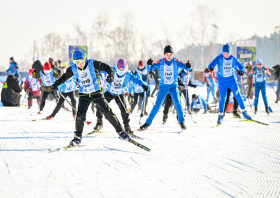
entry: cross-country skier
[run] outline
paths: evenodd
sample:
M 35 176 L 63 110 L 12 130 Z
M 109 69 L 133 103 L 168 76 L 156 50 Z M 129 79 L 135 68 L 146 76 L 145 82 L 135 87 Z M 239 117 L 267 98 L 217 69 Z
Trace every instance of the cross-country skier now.
M 137 73 L 141 75 L 143 81 L 149 84 L 148 73 L 149 75 L 147 68 L 148 67 L 145 67 L 144 61 L 140 60 L 138 64 L 138 68 L 134 71 Z M 139 96 L 138 110 L 140 110 L 142 106 L 142 102 L 143 98 L 142 96 Z M 148 103 L 148 96 L 146 96 L 146 103 Z
M 68 95 L 71 100 L 71 105 L 75 108 L 76 108 L 75 89 L 76 91 L 76 78 L 73 78 L 73 77 L 67 80 L 62 84 L 58 87 L 58 92 L 59 90 L 64 97 L 60 96 L 60 97 L 57 104 L 55 108 L 50 116 L 47 116 L 47 120 L 50 120 L 54 118 L 57 113 L 58 113 L 61 108 L 63 103 L 66 100 L 63 98 L 67 98 Z M 72 113 L 74 120 L 76 116 L 76 114 L 75 109 L 73 109 L 72 107 Z
M 263 61 L 260 59 L 258 59 L 256 63 L 256 66 L 258 67 L 255 67 L 250 71 L 249 76 L 250 76 L 254 75 L 255 89 L 255 98 L 254 103 L 255 109 L 254 113 L 257 114 L 258 109 L 258 105 L 259 93 L 261 91 L 265 107 L 265 109 L 268 115 L 270 114 L 268 104 L 266 92 L 266 80 L 267 76 L 271 76 L 271 74 L 269 70 L 266 66 L 263 66 Z
M 116 131 L 123 140 L 129 140 L 130 136 L 125 133 L 116 115 L 112 111 L 108 104 L 108 103 L 103 94 L 100 90 L 100 77 L 99 71 L 104 71 L 108 73 L 106 81 L 110 83 L 114 82 L 114 72 L 112 68 L 108 65 L 99 61 L 92 59 L 87 60 L 85 53 L 81 50 L 76 50 L 73 54 L 73 64 L 67 69 L 65 74 L 52 85 L 52 89 L 57 89 L 59 85 L 65 82 L 65 81 L 73 76 L 78 79 L 78 82 L 80 86 L 79 91 L 79 102 L 76 120 L 76 130 L 74 133 L 74 139 L 69 144 L 73 146 L 78 145 L 81 143 L 84 124 L 88 107 L 93 100 L 97 108 L 104 114 L 106 119 L 113 125 Z
M 245 70 L 245 69 L 241 62 L 234 56 L 230 54 L 231 52 L 231 46 L 227 43 L 228 44 L 224 45 L 222 49 L 223 53 L 222 53 L 218 56 L 209 64 L 208 69 L 213 72 L 215 66 L 218 65 L 218 74 L 219 92 L 220 96 L 219 107 L 218 125 L 222 124 L 224 116 L 223 114 L 224 112 L 225 102 L 227 93 L 227 89 L 230 88 L 238 102 L 242 110 L 242 113 L 245 119 L 250 120 L 251 118 L 245 109 L 245 106 L 241 96 L 237 81 L 236 79 L 235 70 L 238 70 L 237 73 L 242 76 L 244 74 Z
M 37 100 L 37 103 L 39 106 L 40 109 L 41 99 L 41 95 L 40 91 L 41 83 L 42 83 L 40 79 L 32 78 L 32 74 L 34 71 L 34 69 L 29 69 L 29 75 L 26 79 L 24 88 L 27 93 L 28 97 L 28 108 L 29 110 L 32 106 L 33 102 L 33 96 L 34 94 Z
M 211 93 L 215 104 L 216 102 L 215 92 L 216 88 L 215 76 L 215 74 L 216 76 L 215 71 L 209 71 L 209 70 L 207 67 L 204 71 L 204 83 L 207 82 L 209 86 L 207 92 L 207 98 L 206 100 L 208 103 L 210 94 Z
M 125 132 L 129 134 L 133 132 L 129 124 L 130 120 L 128 111 L 127 113 L 126 111 L 127 107 L 125 97 L 125 93 L 128 86 L 129 82 L 133 82 L 138 84 L 147 92 L 148 88 L 141 79 L 137 76 L 132 74 L 131 71 L 128 71 L 128 65 L 126 60 L 122 58 L 118 60 L 117 64 L 117 68 L 113 66 L 114 76 L 114 82 L 110 83 L 107 84 L 107 88 L 105 93 L 104 96 L 106 100 L 110 103 L 110 101 L 115 100 L 115 101 L 119 108 L 121 112 L 121 114 L 123 121 Z M 101 130 L 103 126 L 103 122 L 102 118 L 103 116 L 101 110 L 97 109 L 96 115 L 97 117 L 97 122 L 95 127 L 94 128 L 95 132 Z M 116 92 L 113 86 L 115 86 L 117 93 Z M 119 96 L 117 94 L 118 92 Z
M 200 95 L 193 94 L 192 97 L 191 108 L 191 112 L 193 112 L 194 110 L 195 114 L 196 112 L 197 114 L 200 109 L 204 109 L 203 115 L 204 114 L 208 113 L 207 112 L 208 104 L 208 102 L 203 99 Z M 195 107 L 195 111 L 194 108 L 193 107 Z
M 190 62 L 185 63 L 178 59 L 173 56 L 173 48 L 168 44 L 164 49 L 164 54 L 165 58 L 163 58 L 154 63 L 151 57 L 146 64 L 150 66 L 149 71 L 152 71 L 156 69 L 159 69 L 160 82 L 159 86 L 159 90 L 156 102 L 145 124 L 140 127 L 140 130 L 145 130 L 151 125 L 154 118 L 158 112 L 167 94 L 170 93 L 175 105 L 177 112 L 180 126 L 183 130 L 187 130 L 184 121 L 183 112 L 180 99 L 178 87 L 178 68 L 190 70 L 191 66 Z
M 132 81 L 130 81 L 129 88 L 129 90 L 128 88 L 130 94 L 133 93 L 133 101 L 131 105 L 131 108 L 130 113 L 133 113 L 134 109 L 136 106 L 138 102 L 138 98 L 142 97 L 143 99 L 144 97 L 144 92 L 146 92 L 145 104 L 144 109 L 144 115 L 148 115 L 147 110 L 146 112 L 146 108 L 148 100 L 148 99 L 150 92 L 150 87 L 148 83 L 143 81 L 143 84 L 149 88 L 146 90 L 144 90 L 142 86 L 139 84 Z M 142 75 L 138 73 L 134 72 L 132 74 L 138 78 L 142 80 Z M 142 107 L 143 100 L 142 99 L 141 106 Z
M 53 70 L 52 71 L 51 64 L 48 62 L 47 61 L 44 65 L 43 70 L 33 72 L 33 73 L 32 77 L 38 79 L 40 78 L 43 84 L 43 85 L 41 88 L 42 91 L 44 91 L 42 97 L 41 103 L 40 105 L 40 109 L 38 113 L 41 114 L 41 112 L 43 109 L 45 105 L 45 101 L 50 93 L 51 93 L 56 100 L 57 102 L 57 97 L 54 91 L 51 87 L 55 81 L 55 78 L 59 78 L 62 76 Z

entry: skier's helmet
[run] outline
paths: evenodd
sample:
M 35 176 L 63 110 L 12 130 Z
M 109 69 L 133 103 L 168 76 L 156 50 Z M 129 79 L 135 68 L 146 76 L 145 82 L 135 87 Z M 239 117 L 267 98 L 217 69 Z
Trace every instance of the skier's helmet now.
M 262 59 L 258 59 L 256 63 L 258 65 L 263 65 L 263 60 Z

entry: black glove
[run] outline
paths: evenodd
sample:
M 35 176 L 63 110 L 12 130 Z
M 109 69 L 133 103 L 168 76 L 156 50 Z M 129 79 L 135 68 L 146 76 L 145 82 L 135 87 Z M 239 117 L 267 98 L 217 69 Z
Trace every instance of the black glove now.
M 23 81 L 22 80 L 20 85 L 22 86 L 23 85 Z
M 107 82 L 110 83 L 114 82 L 114 76 L 112 75 L 108 75 L 106 79 Z
M 209 69 L 211 71 L 215 70 L 213 69 L 215 68 L 211 66 Z
M 142 84 L 142 87 L 146 93 L 149 89 L 148 86 L 144 84 Z
M 54 83 L 55 84 L 51 85 L 52 90 L 58 90 L 58 86 Z
M 194 88 L 198 87 L 196 86 L 198 85 L 194 85 Z
M 189 63 L 189 59 L 188 62 L 187 61 L 186 66 L 187 68 L 191 68 L 191 64 Z
M 147 62 L 147 65 L 152 65 L 153 63 L 153 61 L 151 57 Z
M 239 71 L 237 73 L 241 76 L 245 73 L 241 70 L 237 70 Z

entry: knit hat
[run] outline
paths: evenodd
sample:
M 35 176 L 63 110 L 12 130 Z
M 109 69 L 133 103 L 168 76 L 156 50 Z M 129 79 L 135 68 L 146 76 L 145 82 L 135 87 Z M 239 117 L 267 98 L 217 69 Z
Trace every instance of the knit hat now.
M 231 46 L 227 43 L 228 44 L 224 45 L 222 50 L 224 51 L 222 52 L 231 53 L 232 49 L 231 51 Z
M 124 59 L 122 58 L 118 60 L 117 64 L 117 68 L 126 68 L 127 66 L 127 61 Z
M 14 60 L 13 56 L 12 58 L 11 56 L 10 60 Z
M 140 60 L 138 64 L 138 66 L 144 66 L 144 61 L 142 60 Z
M 173 53 L 173 48 L 169 45 L 167 45 L 164 49 L 164 54 L 169 53 Z
M 19 73 L 15 73 L 14 76 L 17 78 L 19 78 Z
M 86 57 L 85 53 L 81 50 L 76 50 L 73 54 L 73 60 L 84 59 L 86 59 Z
M 66 63 L 65 61 L 63 64 L 63 67 L 67 67 L 68 65 L 67 61 Z
M 195 95 L 194 93 L 192 96 L 192 99 L 196 99 L 197 97 L 196 93 Z
M 263 65 L 263 60 L 262 59 L 258 59 L 256 62 L 257 65 Z
M 59 65 L 62 61 L 60 60 L 59 60 L 57 61 Z
M 35 69 L 29 69 L 29 76 L 32 76 L 32 74 L 34 70 Z
M 249 60 L 248 65 L 252 66 L 252 61 L 250 61 Z
M 204 73 L 209 73 L 210 72 L 208 68 L 207 67 L 204 71 Z
M 51 64 L 48 62 L 47 61 L 44 65 L 43 70 L 44 70 L 46 71 L 51 70 Z
M 54 61 L 54 59 L 53 58 L 49 58 L 49 63 L 53 63 Z

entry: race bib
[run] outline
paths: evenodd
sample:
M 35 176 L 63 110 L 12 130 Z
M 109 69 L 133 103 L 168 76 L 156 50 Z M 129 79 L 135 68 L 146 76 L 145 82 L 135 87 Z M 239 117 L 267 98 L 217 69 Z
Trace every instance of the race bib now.
M 37 91 L 39 87 L 37 84 L 37 80 L 33 78 L 31 80 L 31 87 L 33 91 Z
M 226 77 L 232 76 L 232 63 L 233 59 L 229 60 L 223 59 L 223 76 Z
M 115 87 L 119 95 L 120 93 L 121 95 L 123 83 L 125 78 L 125 76 L 124 76 L 121 78 L 118 77 L 116 73 L 115 73 L 114 77 L 114 81 L 113 84 Z M 116 92 L 113 86 L 111 86 L 111 88 L 110 92 L 116 94 Z
M 174 81 L 174 74 L 173 63 L 169 66 L 165 64 L 164 67 L 164 84 L 172 84 Z
M 256 77 L 256 81 L 259 82 L 263 82 L 264 78 L 263 80 L 263 74 L 262 69 L 258 70 L 260 69 L 257 69 Z
M 96 91 L 93 83 L 92 80 L 90 73 L 89 67 L 87 67 L 86 70 L 82 71 L 78 70 L 81 81 L 80 84 L 86 91 L 86 92 L 91 93 Z
M 49 72 L 48 73 L 44 73 L 47 75 L 43 75 L 43 76 L 45 83 L 46 86 L 51 86 L 53 84 L 51 78 L 51 74 L 53 73 Z

